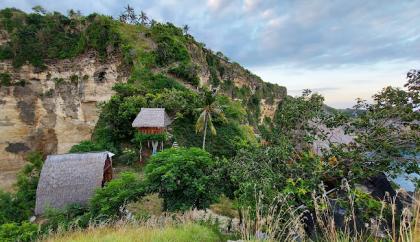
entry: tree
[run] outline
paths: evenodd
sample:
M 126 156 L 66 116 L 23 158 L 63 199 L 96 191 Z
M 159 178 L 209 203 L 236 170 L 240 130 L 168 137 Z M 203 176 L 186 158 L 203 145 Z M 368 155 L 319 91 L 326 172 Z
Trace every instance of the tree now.
M 369 103 L 360 99 L 355 107 L 359 114 L 346 123 L 348 133 L 355 137 L 356 146 L 350 146 L 346 149 L 361 156 L 358 160 L 353 160 L 352 164 L 363 168 L 362 175 L 375 175 L 382 172 L 385 172 L 390 175 L 397 174 L 401 172 L 419 172 L 418 159 L 418 149 L 420 140 L 418 119 L 420 121 L 418 90 L 418 83 L 416 89 L 416 79 L 415 74 L 409 74 L 408 84 L 406 84 L 407 90 L 390 87 L 385 88 L 373 96 L 373 102 Z
M 184 25 L 183 27 L 183 31 L 185 35 L 187 35 L 189 30 L 190 29 L 188 25 Z
M 44 15 L 47 13 L 47 10 L 42 7 L 43 6 L 37 5 L 32 8 L 32 9 L 35 13 L 39 14 Z
M 405 85 L 405 86 L 408 90 L 411 96 L 412 100 L 412 101 L 416 106 L 413 108 L 417 108 L 419 107 L 420 99 L 419 97 L 420 93 L 420 70 L 410 70 L 407 74 L 407 82 Z
M 145 26 L 149 20 L 149 19 L 146 14 L 145 12 L 141 11 L 139 15 L 139 17 L 141 25 Z
M 130 5 L 126 5 L 128 6 L 124 8 L 124 12 L 121 14 L 119 18 L 121 22 L 135 24 L 138 22 L 137 17 L 135 13 L 134 8 L 133 9 Z
M 273 131 L 270 135 L 270 137 L 264 137 L 275 144 L 287 142 L 298 150 L 304 148 L 314 139 L 316 126 L 315 121 L 319 119 L 322 114 L 323 102 L 324 98 L 318 94 L 314 94 L 309 90 L 304 90 L 301 97 L 294 97 L 286 96 L 284 100 L 279 105 L 274 117 L 274 120 L 272 129 Z
M 145 169 L 145 176 L 150 190 L 159 193 L 159 196 L 163 198 L 164 202 L 164 209 L 169 211 L 186 210 L 193 208 L 201 209 L 206 208 L 218 198 L 218 191 L 215 178 L 212 174 L 214 169 L 215 163 L 208 152 L 198 148 L 171 148 L 158 153 L 151 157 Z
M 74 11 L 76 10 L 70 9 L 68 12 L 68 14 L 69 18 L 73 19 L 77 19 L 81 17 L 81 13 L 80 10 Z
M 0 224 L 4 223 L 17 222 L 19 223 L 30 218 L 33 214 L 35 206 L 36 190 L 39 178 L 43 163 L 43 159 L 41 153 L 31 153 L 26 157 L 29 163 L 24 166 L 17 176 L 16 193 L 8 193 L 0 191 Z
M 125 172 L 121 174 L 120 178 L 114 179 L 108 183 L 107 183 L 105 187 L 101 189 L 98 189 L 90 201 L 90 211 L 93 217 L 102 216 L 106 216 L 111 217 L 119 215 L 121 207 L 127 203 L 133 201 L 140 199 L 145 193 L 146 187 L 143 181 L 139 179 L 135 173 Z
M 205 150 L 206 137 L 207 133 L 207 127 L 209 127 L 211 131 L 212 135 L 216 135 L 216 130 L 213 124 L 212 117 L 213 114 L 223 115 L 221 110 L 217 105 L 215 101 L 215 95 L 208 91 L 204 91 L 204 99 L 205 105 L 204 107 L 200 109 L 201 114 L 197 120 L 196 125 L 196 133 L 203 132 L 203 142 L 202 149 Z

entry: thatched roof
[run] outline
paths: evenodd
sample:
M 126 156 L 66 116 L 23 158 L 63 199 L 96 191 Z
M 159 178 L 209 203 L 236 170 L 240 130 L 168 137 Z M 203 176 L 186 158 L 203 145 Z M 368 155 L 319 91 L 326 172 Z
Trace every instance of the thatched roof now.
M 44 164 L 41 172 L 36 195 L 36 201 L 35 214 L 42 214 L 47 207 L 61 209 L 66 207 L 66 205 L 77 203 L 82 204 L 86 204 L 98 187 L 101 187 L 103 178 L 105 162 L 107 158 L 112 156 L 112 153 L 106 152 L 79 153 L 56 155 L 49 155 Z
M 146 127 L 161 127 L 159 128 L 165 127 L 171 124 L 172 121 L 166 113 L 164 108 L 141 108 L 141 110 L 135 119 L 132 124 L 132 127 L 139 127 L 137 128 Z

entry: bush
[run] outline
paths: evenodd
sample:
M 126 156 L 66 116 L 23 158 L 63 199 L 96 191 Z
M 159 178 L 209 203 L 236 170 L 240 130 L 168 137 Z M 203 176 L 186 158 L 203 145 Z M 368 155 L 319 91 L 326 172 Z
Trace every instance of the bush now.
M 118 156 L 118 161 L 122 163 L 127 165 L 131 165 L 135 163 L 135 162 L 139 160 L 139 155 L 137 151 L 133 149 L 127 148 L 125 148 L 120 156 Z
M 9 73 L 0 73 L 0 86 L 10 86 L 12 84 L 11 81 L 11 77 Z
M 212 176 L 214 162 L 207 151 L 197 148 L 171 148 L 158 153 L 151 158 L 145 169 L 145 173 L 146 179 L 152 191 L 159 192 L 159 196 L 164 199 L 164 209 L 170 211 L 183 210 L 187 210 L 191 208 L 196 208 L 200 209 L 209 207 L 209 205 L 217 199 L 218 195 L 216 189 L 214 176 Z
M 91 141 L 85 140 L 87 141 L 81 141 L 80 143 L 73 146 L 72 147 L 69 152 L 70 153 L 78 153 L 96 151 L 101 151 L 105 150 L 103 146 L 99 144 L 95 143 Z
M 38 234 L 38 225 L 29 223 L 30 222 L 24 222 L 21 224 L 11 223 L 7 223 L 0 225 L 0 241 L 6 242 L 23 241 L 21 242 L 28 241 L 34 241 Z
M 106 184 L 102 189 L 98 189 L 93 197 L 90 202 L 89 209 L 94 219 L 99 216 L 112 217 L 120 215 L 120 208 L 128 202 L 135 201 L 141 198 L 146 192 L 146 188 L 145 183 L 138 178 L 134 173 L 126 172 L 121 174 L 121 177 L 113 180 Z
M 0 224 L 14 222 L 19 223 L 22 221 L 29 219 L 29 217 L 33 215 L 35 204 L 36 194 L 36 190 L 43 162 L 42 156 L 38 153 L 32 153 L 28 155 L 27 159 L 29 162 L 19 173 L 17 177 L 17 182 L 16 186 L 17 190 L 16 193 L 8 193 L 0 191 Z
M 91 15 L 85 18 L 70 18 L 57 12 L 44 14 L 36 13 L 27 14 L 15 9 L 5 9 L 0 11 L 0 23 L 9 33 L 11 41 L 0 48 L 0 59 L 12 59 L 14 67 L 20 67 L 28 62 L 34 66 L 43 68 L 45 59 L 53 59 L 57 58 L 61 59 L 72 58 L 82 53 L 89 48 L 98 51 L 100 58 L 104 60 L 107 55 L 107 47 L 112 46 L 114 50 L 118 47 L 120 42 L 118 34 L 112 29 L 112 20 L 108 17 L 97 15 Z
M 90 219 L 90 214 L 85 206 L 77 204 L 72 204 L 61 210 L 57 209 L 47 209 L 43 215 L 47 222 L 42 224 L 42 230 L 48 232 L 60 230 L 67 230 L 71 228 L 78 227 L 83 228 L 89 225 Z
M 5 45 L 0 46 L 0 60 L 12 59 L 13 57 L 13 53 L 11 47 L 7 44 Z
M 182 33 L 182 30 L 169 23 L 167 24 L 159 24 L 154 25 L 151 30 L 152 34 L 152 38 L 157 42 L 156 57 L 156 65 L 164 66 L 177 61 L 184 62 L 189 62 L 190 58 L 189 54 L 185 45 L 185 38 Z
M 195 64 L 187 63 L 182 63 L 176 67 L 171 68 L 169 71 L 169 73 L 171 73 L 175 75 L 177 77 L 183 79 L 194 86 L 198 86 L 200 81 L 198 77 L 197 70 L 197 66 L 193 65 Z

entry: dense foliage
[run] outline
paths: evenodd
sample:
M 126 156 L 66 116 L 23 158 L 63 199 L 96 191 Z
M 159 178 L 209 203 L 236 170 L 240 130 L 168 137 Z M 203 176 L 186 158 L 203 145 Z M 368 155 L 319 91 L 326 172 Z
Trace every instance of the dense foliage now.
M 131 173 L 123 173 L 119 179 L 115 179 L 111 181 L 103 188 L 98 190 L 94 196 L 91 200 L 89 209 L 92 216 L 94 217 L 103 216 L 110 217 L 118 215 L 122 212 L 120 209 L 124 204 L 134 200 L 138 199 L 145 194 L 146 188 L 144 184 L 135 174 Z
M 151 190 L 158 192 L 160 196 L 164 199 L 164 209 L 172 211 L 177 210 L 186 210 L 192 208 L 197 208 L 199 209 L 206 208 L 217 199 L 217 192 L 212 174 L 214 166 L 214 162 L 211 157 L 210 154 L 198 148 L 175 148 L 162 151 L 152 157 L 145 169 L 145 175 Z
M 27 158 L 29 162 L 21 171 L 18 175 L 16 186 L 16 192 L 12 193 L 4 192 L 0 190 L 0 241 L 31 241 L 38 235 L 38 225 L 32 224 L 28 222 L 29 218 L 34 215 L 36 190 L 43 162 L 43 157 L 38 153 L 30 153 Z
M 43 157 L 38 153 L 32 153 L 28 155 L 27 159 L 29 162 L 21 171 L 18 175 L 17 180 L 15 193 L 8 193 L 0 191 L 0 224 L 12 222 L 20 223 L 22 221 L 29 219 L 33 214 L 35 206 L 36 190 L 43 162 Z
M 120 41 L 119 37 L 112 27 L 112 22 L 110 18 L 94 14 L 85 17 L 81 16 L 75 16 L 67 17 L 57 12 L 51 13 L 44 13 L 38 12 L 27 14 L 15 9 L 6 8 L 0 11 L 0 24 L 2 28 L 7 30 L 10 41 L 1 46 L 0 53 L 1 59 L 12 59 L 14 67 L 20 67 L 28 62 L 36 67 L 43 67 L 46 59 L 62 59 L 75 57 L 89 49 L 95 49 L 98 53 L 101 59 L 105 59 L 109 53 L 109 45 L 116 49 L 119 45 Z
M 116 220 L 125 215 L 125 205 L 150 193 L 158 193 L 164 202 L 164 211 L 184 211 L 192 208 L 205 209 L 222 194 L 233 200 L 240 213 L 246 208 L 256 213 L 254 219 L 264 213 L 280 211 L 279 205 L 271 206 L 277 197 L 287 197 L 282 204 L 295 211 L 305 208 L 305 214 L 315 217 L 317 198 L 330 196 L 349 222 L 349 213 L 358 217 L 351 222 L 368 223 L 379 213 L 387 218 L 387 210 L 378 198 L 358 188 L 369 178 L 384 174 L 395 175 L 401 172 L 419 172 L 418 158 L 419 148 L 419 71 L 413 70 L 408 73 L 406 89 L 387 87 L 373 97 L 372 104 L 360 100 L 351 115 L 325 107 L 323 97 L 306 90 L 298 97 L 286 96 L 285 89 L 273 84 L 263 83 L 260 78 L 232 63 L 220 53 L 215 54 L 196 42 L 187 32 L 169 23 L 164 24 L 148 20 L 144 13 L 138 16 L 128 7 L 118 22 L 108 17 L 95 14 L 84 17 L 74 12 L 68 16 L 57 13 L 48 13 L 38 6 L 33 13 L 27 14 L 15 9 L 0 10 L 0 27 L 6 30 L 9 41 L 0 46 L 0 60 L 11 60 L 16 68 L 28 63 L 40 69 L 50 59 L 74 58 L 88 50 L 95 50 L 102 60 L 115 52 L 121 52 L 131 75 L 127 83 L 118 83 L 113 88 L 115 95 L 108 101 L 101 104 L 100 117 L 91 139 L 73 146 L 70 152 L 82 152 L 106 150 L 116 153 L 115 160 L 130 166 L 137 161 L 139 148 L 145 140 L 164 141 L 167 148 L 176 141 L 181 147 L 164 150 L 151 157 L 144 170 L 144 177 L 134 173 L 123 173 L 97 191 L 86 207 L 74 204 L 62 210 L 48 211 L 44 216 L 48 221 L 40 227 L 24 222 L 33 215 L 36 188 L 42 163 L 42 155 L 34 154 L 28 157 L 30 162 L 19 174 L 15 193 L 0 192 L 0 240 L 33 240 L 38 233 L 70 228 L 74 226 L 86 227 L 91 223 Z M 142 135 L 130 125 L 142 107 L 163 107 L 173 120 L 169 133 L 155 135 Z M 200 86 L 199 70 L 191 55 L 193 48 L 202 48 L 209 73 L 209 83 L 212 88 L 219 87 L 217 91 Z M 253 86 L 235 86 L 232 72 L 244 72 L 249 74 Z M 351 142 L 333 142 L 329 130 L 342 129 L 352 138 Z M 261 103 L 278 105 L 274 117 L 261 120 Z M 25 85 L 25 80 L 14 81 L 9 73 L 0 73 L 0 86 Z M 322 142 L 326 145 L 314 152 L 315 142 Z M 57 86 L 65 80 L 58 77 L 55 81 Z M 269 228 L 263 226 L 259 232 L 268 232 Z M 77 76 L 69 78 L 77 82 Z

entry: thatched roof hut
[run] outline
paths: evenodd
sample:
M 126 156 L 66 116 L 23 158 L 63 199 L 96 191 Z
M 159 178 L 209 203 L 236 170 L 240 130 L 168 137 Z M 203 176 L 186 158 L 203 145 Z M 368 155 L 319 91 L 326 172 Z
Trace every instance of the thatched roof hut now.
M 132 127 L 139 128 L 164 128 L 171 124 L 171 120 L 167 114 L 164 108 L 141 108 L 141 110 L 135 119 L 132 124 Z
M 107 181 L 112 180 L 112 153 L 106 151 L 104 152 L 80 153 L 56 155 L 49 155 L 44 164 L 41 172 L 36 195 L 36 201 L 35 214 L 42 214 L 46 208 L 52 208 L 61 209 L 66 207 L 66 205 L 77 203 L 80 204 L 86 204 L 93 194 L 96 189 L 102 186 Z

